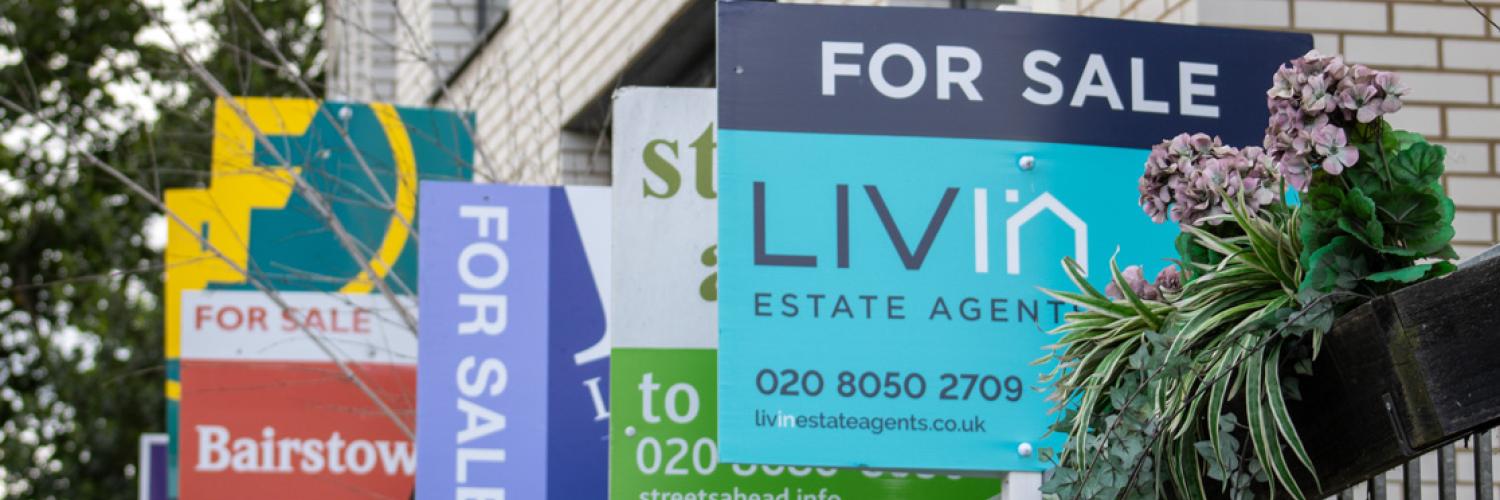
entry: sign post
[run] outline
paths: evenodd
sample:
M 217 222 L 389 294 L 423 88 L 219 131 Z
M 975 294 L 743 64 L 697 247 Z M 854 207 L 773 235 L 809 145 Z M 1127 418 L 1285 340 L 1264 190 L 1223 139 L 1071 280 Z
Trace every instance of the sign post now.
M 1055 338 L 1047 334 L 1073 309 L 1037 290 L 1070 286 L 1058 260 L 1073 256 L 1098 284 L 1106 281 L 1111 257 L 1165 267 L 1177 229 L 1141 218 L 1136 195 L 1112 188 L 1137 179 L 1150 146 L 1185 129 L 1219 135 L 1232 144 L 1259 144 L 1266 121 L 1264 75 L 1311 47 L 1310 36 L 1002 12 L 807 6 L 736 2 L 719 4 L 719 51 L 719 433 L 721 457 L 725 462 L 906 469 L 1039 472 L 1050 466 L 1039 451 L 1059 445 L 1065 436 L 1046 432 L 1056 419 L 1038 381 L 1051 366 L 1032 366 Z
M 139 446 L 137 467 L 138 495 L 138 500 L 167 500 L 167 487 L 168 469 L 167 465 L 169 436 L 165 433 L 142 433 L 139 439 Z

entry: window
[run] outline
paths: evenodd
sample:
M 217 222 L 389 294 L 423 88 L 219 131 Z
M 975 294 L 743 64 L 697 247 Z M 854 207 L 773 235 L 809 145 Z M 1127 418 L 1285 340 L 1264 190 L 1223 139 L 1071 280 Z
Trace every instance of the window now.
M 485 35 L 491 28 L 503 18 L 504 14 L 508 7 L 509 0 L 473 0 L 475 6 L 474 15 L 475 25 L 474 23 L 475 34 L 481 37 Z
M 1016 5 L 1016 0 L 951 0 L 952 8 L 972 9 L 995 10 L 1002 6 Z

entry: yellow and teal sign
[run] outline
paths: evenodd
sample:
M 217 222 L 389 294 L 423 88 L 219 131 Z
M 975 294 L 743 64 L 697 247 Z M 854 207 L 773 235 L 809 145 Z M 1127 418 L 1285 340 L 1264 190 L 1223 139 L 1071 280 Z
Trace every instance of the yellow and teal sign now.
M 194 483 L 228 492 L 238 480 L 265 494 L 256 472 L 273 462 L 235 455 L 230 468 L 228 435 L 260 436 L 269 429 L 295 437 L 302 414 L 254 416 L 225 406 L 194 408 L 191 394 L 221 386 L 252 387 L 255 363 L 304 362 L 306 349 L 285 345 L 305 341 L 289 326 L 300 322 L 318 334 L 366 335 L 389 327 L 374 310 L 386 301 L 368 298 L 382 281 L 398 295 L 415 295 L 418 181 L 471 179 L 473 147 L 467 116 L 444 110 L 397 107 L 380 103 L 347 103 L 302 99 L 238 98 L 215 102 L 210 175 L 204 187 L 167 191 L 166 206 L 190 228 L 170 223 L 166 258 L 166 337 L 168 417 L 171 432 L 172 497 L 189 496 Z M 381 366 L 372 369 L 371 384 L 401 405 L 396 410 L 409 414 L 413 407 L 415 353 L 364 356 Z M 290 383 L 276 392 L 244 392 L 244 396 L 316 413 L 320 406 L 300 400 Z M 394 475 L 377 480 L 375 488 L 405 497 L 410 491 L 411 476 L 394 466 Z M 252 279 L 286 294 L 294 309 L 278 311 L 254 290 Z M 365 255 L 356 259 L 336 237 L 324 212 L 331 213 Z M 289 487 L 359 481 L 352 472 L 345 477 L 279 481 Z M 282 335 L 286 339 L 254 338 L 273 348 L 243 349 L 224 343 L 254 336 Z M 346 411 L 351 426 L 389 426 L 378 432 L 399 435 L 394 426 L 377 414 L 370 425 Z M 354 388 L 346 382 L 317 389 L 331 401 Z M 202 379 L 184 377 L 198 352 L 204 353 Z M 184 336 L 203 340 L 184 351 Z M 298 494 L 316 494 L 317 488 L 297 488 Z M 343 345 L 356 351 L 366 339 Z M 336 473 L 320 466 L 318 473 Z

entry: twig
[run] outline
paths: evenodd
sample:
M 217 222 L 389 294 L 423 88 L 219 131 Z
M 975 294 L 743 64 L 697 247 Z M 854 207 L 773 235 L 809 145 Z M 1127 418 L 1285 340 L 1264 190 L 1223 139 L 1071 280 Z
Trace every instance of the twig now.
M 1493 27 L 1500 33 L 1500 24 L 1498 24 L 1480 7 L 1471 0 L 1465 0 L 1465 3 L 1475 10 L 1489 25 Z
M 380 278 L 369 258 L 362 256 L 357 240 L 347 231 L 329 203 L 301 174 L 293 170 L 289 172 L 297 192 L 304 197 L 333 232 L 337 241 L 343 248 L 360 266 L 366 277 L 397 311 L 413 335 L 417 335 L 418 327 L 415 315 L 400 301 L 385 279 Z M 192 71 L 218 98 L 223 100 L 255 136 L 255 140 L 261 144 L 279 165 L 291 165 L 288 161 L 255 123 L 244 108 L 225 87 L 198 62 L 187 53 L 171 29 L 166 29 L 165 34 L 180 58 Z M 147 11 L 155 24 L 166 26 L 154 12 Z M 389 263 L 380 262 L 390 268 Z M 377 253 L 374 258 L 381 259 Z
M 67 148 L 124 185 L 132 192 L 149 202 L 197 240 L 199 244 L 212 253 L 235 272 L 245 276 L 250 284 L 263 293 L 282 309 L 293 308 L 276 290 L 266 285 L 226 255 L 176 213 L 170 210 L 163 201 L 143 186 L 74 141 L 65 141 Z M 293 318 L 293 322 L 303 334 L 331 360 L 346 378 L 350 381 L 376 405 L 408 439 L 415 440 L 414 432 L 378 394 L 361 378 L 354 371 L 349 364 L 339 357 L 323 338 L 313 332 L 300 320 Z M 20 114 L 27 114 L 27 110 L 7 98 L 0 96 L 0 105 Z M 49 120 L 38 118 L 38 123 L 55 133 L 61 130 Z M 64 135 L 71 136 L 71 132 Z

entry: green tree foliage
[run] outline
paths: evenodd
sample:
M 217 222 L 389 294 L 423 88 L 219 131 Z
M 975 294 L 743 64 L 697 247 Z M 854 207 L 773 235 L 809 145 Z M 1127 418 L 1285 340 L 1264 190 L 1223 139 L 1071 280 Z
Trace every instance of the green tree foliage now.
M 28 498 L 134 498 L 138 435 L 165 430 L 161 254 L 148 243 L 144 229 L 157 214 L 153 206 L 69 151 L 67 145 L 88 150 L 152 190 L 207 184 L 214 93 L 189 70 L 178 49 L 143 35 L 160 17 L 133 0 L 0 0 L 0 97 L 25 110 L 0 109 L 0 463 L 0 494 Z M 233 94 L 306 97 L 303 85 L 321 95 L 318 3 L 314 0 L 189 2 L 184 7 L 207 21 L 212 38 L 186 50 Z M 130 94 L 155 103 L 144 107 Z

